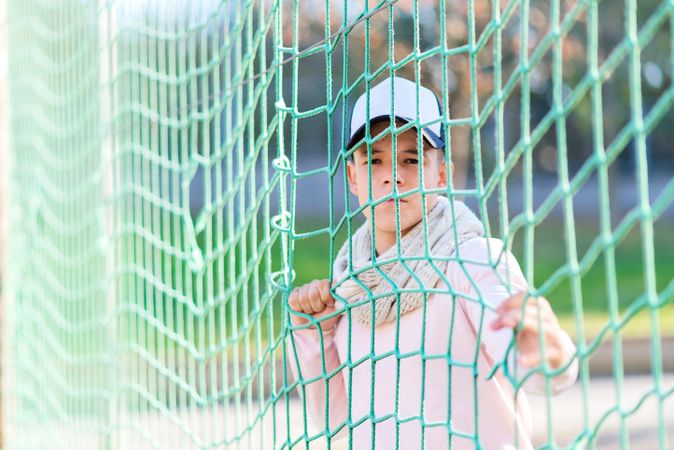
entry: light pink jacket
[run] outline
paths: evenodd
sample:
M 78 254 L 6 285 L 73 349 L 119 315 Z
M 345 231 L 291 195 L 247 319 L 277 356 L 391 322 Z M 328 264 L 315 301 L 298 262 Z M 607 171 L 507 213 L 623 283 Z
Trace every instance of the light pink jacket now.
M 423 440 L 426 449 L 448 449 L 451 441 L 453 449 L 474 449 L 478 440 L 483 449 L 531 449 L 531 411 L 522 389 L 515 398 L 512 384 L 499 372 L 491 380 L 486 379 L 495 363 L 503 360 L 512 337 L 512 329 L 492 330 L 488 325 L 496 316 L 493 311 L 480 305 L 480 299 L 494 307 L 514 293 L 526 289 L 527 285 L 517 262 L 510 252 L 504 251 L 501 240 L 481 238 L 465 242 L 456 252 L 462 263 L 450 261 L 446 273 L 450 286 L 441 279 L 436 287 L 444 292 L 429 295 L 425 310 L 421 307 L 400 317 L 398 334 L 395 321 L 372 328 L 350 320 L 343 314 L 335 329 L 324 333 L 322 350 L 318 331 L 313 328 L 293 331 L 290 346 L 290 367 L 299 385 L 300 395 L 306 398 L 309 416 L 318 429 L 330 433 L 345 423 L 337 437 L 347 436 L 352 428 L 351 443 L 354 449 L 393 449 L 397 440 L 400 449 L 421 449 Z M 550 381 L 552 394 L 568 388 L 576 380 L 578 369 L 576 358 L 567 370 Z M 545 375 L 536 372 L 522 385 L 526 391 L 545 394 Z M 566 333 L 569 359 L 575 352 L 575 345 Z M 518 379 L 522 379 L 527 370 L 517 366 Z M 326 422 L 326 391 L 329 396 L 328 418 Z M 482 331 L 478 348 L 478 331 L 481 327 Z M 515 358 L 509 358 L 511 368 Z

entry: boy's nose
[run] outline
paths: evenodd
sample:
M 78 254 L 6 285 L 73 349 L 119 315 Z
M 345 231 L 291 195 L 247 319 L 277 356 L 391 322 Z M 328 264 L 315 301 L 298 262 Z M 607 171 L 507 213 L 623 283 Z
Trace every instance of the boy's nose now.
M 385 174 L 384 181 L 385 184 L 389 184 L 393 178 L 392 166 L 390 166 L 384 170 Z M 396 171 L 397 185 L 401 185 L 404 181 L 404 179 L 399 168 Z
M 397 175 L 397 185 L 399 185 L 403 184 L 404 180 L 399 171 L 396 175 Z M 392 177 L 392 175 L 390 174 L 385 178 L 384 183 L 387 184 L 391 183 Z

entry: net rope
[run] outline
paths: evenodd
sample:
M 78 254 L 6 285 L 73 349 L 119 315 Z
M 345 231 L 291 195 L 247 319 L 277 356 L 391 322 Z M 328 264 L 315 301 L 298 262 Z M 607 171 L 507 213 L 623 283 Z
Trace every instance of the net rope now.
M 517 249 L 530 295 L 549 296 L 554 308 L 559 285 L 568 287 L 568 310 L 580 367 L 579 425 L 571 435 L 557 435 L 550 379 L 565 369 L 538 368 L 548 382 L 537 448 L 597 448 L 607 423 L 617 419 L 619 448 L 631 447 L 630 419 L 651 400 L 655 405 L 655 445 L 664 450 L 673 441 L 666 421 L 674 399 L 662 314 L 671 311 L 674 287 L 670 250 L 657 248 L 674 201 L 674 180 L 669 172 L 657 193 L 652 188 L 649 138 L 667 127 L 674 105 L 674 0 L 625 1 L 610 8 L 621 8 L 619 36 L 607 44 L 602 19 L 606 3 L 593 0 L 424 1 L 406 0 L 300 2 L 295 0 L 97 2 L 86 0 L 8 0 L 10 131 L 7 207 L 9 222 L 3 283 L 3 431 L 5 448 L 183 448 L 351 448 L 353 428 L 394 418 L 397 434 L 408 420 L 419 420 L 422 428 L 439 426 L 420 417 L 350 416 L 336 427 L 311 417 L 305 388 L 349 374 L 364 361 L 343 361 L 313 377 L 292 377 L 294 330 L 321 325 L 315 318 L 302 327 L 291 325 L 288 301 L 292 289 L 311 278 L 307 270 L 332 280 L 332 263 L 342 242 L 349 241 L 373 200 L 359 207 L 349 195 L 346 170 L 349 113 L 356 98 L 384 78 L 402 74 L 418 83 L 429 78 L 442 104 L 446 162 L 468 160 L 467 170 L 449 175 L 449 188 L 417 191 L 467 200 L 490 235 Z M 647 327 L 650 387 L 634 398 L 626 395 L 625 330 L 635 323 Z M 591 359 L 609 341 L 613 400 L 592 406 Z M 618 217 L 612 178 L 620 157 L 631 150 L 634 156 L 632 179 L 636 203 Z M 538 234 L 555 216 L 562 220 L 554 238 L 561 241 L 561 262 L 541 276 Z M 646 105 L 643 55 L 655 44 L 667 49 L 660 63 L 666 79 L 654 100 Z M 590 183 L 597 183 L 596 226 L 582 235 L 577 203 Z M 554 184 L 542 199 L 538 194 L 538 155 L 549 141 L 554 147 Z M 604 89 L 611 83 L 625 84 L 627 121 L 614 128 Z M 622 268 L 626 242 L 637 242 L 630 257 L 640 264 L 637 292 L 623 293 Z M 567 134 L 577 119 L 589 122 L 591 147 L 579 162 Z M 585 53 L 579 77 L 570 83 L 567 72 L 570 36 L 579 36 Z M 398 348 L 375 357 L 401 359 L 442 357 L 459 366 L 450 356 L 425 353 L 423 342 L 420 350 L 406 354 Z M 550 102 L 544 112 L 533 107 L 542 76 L 549 85 Z M 587 297 L 587 275 L 599 271 L 602 301 Z M 471 434 L 446 423 L 447 434 L 467 438 L 481 449 L 482 428 Z M 517 391 L 526 382 L 501 361 L 497 364 Z M 587 331 L 587 319 L 600 303 L 601 325 Z M 316 209 L 328 217 L 305 224 L 302 213 Z M 417 119 L 388 133 L 432 125 Z M 543 32 L 535 26 L 544 5 L 549 15 Z M 369 148 L 376 139 L 368 125 L 363 143 Z M 513 213 L 508 204 L 520 194 L 521 211 Z M 452 37 L 457 24 L 465 26 L 465 37 Z M 303 187 L 318 179 L 325 192 Z M 457 78 L 456 64 L 464 68 L 463 84 Z M 422 258 L 439 262 L 426 248 Z M 493 269 L 502 255 L 489 255 Z M 521 192 L 512 189 L 512 180 L 521 181 Z M 468 300 L 489 307 L 480 296 Z M 396 200 L 396 228 L 401 231 Z

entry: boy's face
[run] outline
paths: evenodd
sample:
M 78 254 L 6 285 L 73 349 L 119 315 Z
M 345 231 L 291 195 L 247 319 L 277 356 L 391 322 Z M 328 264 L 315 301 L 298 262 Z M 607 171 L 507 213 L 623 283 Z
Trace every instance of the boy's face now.
M 397 187 L 399 195 L 420 187 L 419 178 L 419 163 L 421 162 L 417 148 L 417 130 L 412 128 L 397 135 Z M 374 201 L 393 193 L 392 164 L 392 134 L 388 133 L 372 145 L 372 197 Z M 368 167 L 367 146 L 364 144 L 354 152 L 354 160 L 347 163 L 347 173 L 351 192 L 358 197 L 360 205 L 368 204 Z M 424 145 L 424 188 L 431 189 L 446 186 L 447 181 L 446 166 L 443 152 L 422 141 Z M 421 191 L 399 199 L 400 229 L 402 236 L 422 220 L 422 200 Z M 392 198 L 374 207 L 376 232 L 396 233 L 396 212 L 395 203 Z M 388 120 L 372 124 L 370 135 L 375 136 L 389 126 Z M 427 214 L 436 203 L 437 194 L 426 195 Z M 362 210 L 367 218 L 371 220 L 371 208 Z

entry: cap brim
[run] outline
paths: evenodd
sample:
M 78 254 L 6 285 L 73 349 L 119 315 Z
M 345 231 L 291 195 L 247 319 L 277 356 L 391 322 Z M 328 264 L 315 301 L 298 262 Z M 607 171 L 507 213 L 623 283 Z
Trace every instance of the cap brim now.
M 444 140 L 427 127 L 421 130 L 422 134 L 433 148 L 445 148 Z M 362 139 L 366 126 L 366 124 L 362 124 L 352 136 L 346 146 L 346 150 L 350 150 L 356 143 Z M 369 124 L 373 125 L 379 122 L 390 120 L 390 115 L 383 116 L 378 116 L 370 119 Z M 413 119 L 398 116 L 394 116 L 395 118 L 408 123 L 413 121 Z

